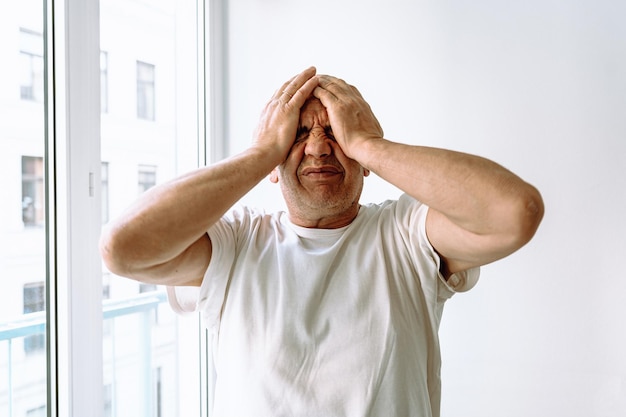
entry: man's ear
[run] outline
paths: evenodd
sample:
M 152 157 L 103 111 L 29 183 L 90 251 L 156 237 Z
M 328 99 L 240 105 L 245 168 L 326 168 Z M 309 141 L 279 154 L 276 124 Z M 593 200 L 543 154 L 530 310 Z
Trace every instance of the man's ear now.
M 279 182 L 278 173 L 278 166 L 271 171 L 270 176 L 269 178 L 272 183 L 277 183 Z
M 363 168 L 363 173 L 364 177 L 365 177 L 369 176 L 370 172 L 370 170 Z

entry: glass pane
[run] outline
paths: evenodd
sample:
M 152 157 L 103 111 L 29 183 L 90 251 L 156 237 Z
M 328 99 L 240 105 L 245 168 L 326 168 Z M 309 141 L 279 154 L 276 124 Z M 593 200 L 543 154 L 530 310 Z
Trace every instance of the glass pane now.
M 198 146 L 196 128 L 197 109 L 196 2 L 188 0 L 162 0 L 155 2 L 127 0 L 100 0 L 102 114 L 101 119 L 102 189 L 103 221 L 115 218 L 140 194 L 152 187 L 196 167 Z M 177 340 L 178 320 L 167 303 L 164 288 L 140 283 L 111 274 L 103 265 L 104 327 L 104 416 L 145 416 L 172 417 L 181 415 L 177 365 L 182 349 L 190 349 L 189 355 L 197 355 L 198 348 Z
M 4 7 L 0 14 L 2 70 L 0 81 L 0 175 L 4 197 L 0 201 L 0 324 L 0 416 L 45 416 L 47 408 L 46 296 L 46 246 L 45 221 L 46 205 L 44 188 L 45 182 L 44 73 L 43 1 L 28 0 L 14 3 L 11 7 Z
M 155 120 L 155 67 L 154 65 L 142 62 L 137 62 L 137 117 L 148 120 Z

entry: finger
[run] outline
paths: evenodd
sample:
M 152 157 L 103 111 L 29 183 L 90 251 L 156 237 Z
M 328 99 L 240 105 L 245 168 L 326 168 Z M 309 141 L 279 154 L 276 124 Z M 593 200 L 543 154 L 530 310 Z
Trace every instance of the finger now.
M 362 95 L 358 89 L 354 86 L 350 85 L 349 86 L 354 94 L 358 97 L 362 99 L 364 99 Z
M 324 106 L 327 107 L 332 102 L 338 101 L 338 97 L 330 91 L 320 86 L 318 86 L 313 90 L 312 94 L 321 101 Z
M 341 97 L 346 98 L 350 96 L 355 96 L 363 100 L 363 98 L 359 90 L 355 87 L 347 83 L 343 80 L 332 76 L 326 75 L 318 75 L 319 83 L 320 88 L 334 95 L 334 96 L 338 101 Z M 318 95 L 324 94 L 321 92 L 317 92 L 315 96 L 321 99 Z M 327 99 L 331 99 L 333 97 L 326 97 Z
M 320 87 L 330 91 L 343 91 L 348 90 L 350 86 L 343 80 L 329 75 L 318 75 Z
M 318 81 L 316 77 L 312 77 L 307 80 L 294 94 L 289 97 L 289 103 L 294 105 L 295 107 L 300 108 L 304 105 L 305 101 L 310 97 L 313 92 L 318 86 Z M 284 95 L 290 95 L 286 91 Z
M 287 81 L 278 89 L 275 92 L 272 98 L 275 99 L 279 99 L 285 90 L 297 76 L 293 76 Z
M 309 83 L 308 86 L 310 87 L 309 81 L 313 78 L 316 72 L 316 67 L 309 67 L 294 77 L 283 85 L 278 95 L 281 100 L 288 101 L 296 95 L 300 90 L 303 87 Z M 317 80 L 315 80 L 315 84 L 317 84 Z
M 324 88 L 329 85 L 333 83 L 337 82 L 340 80 L 338 78 L 330 75 L 324 74 L 319 74 L 318 77 L 320 80 L 320 85 L 324 87 Z
M 303 71 L 299 74 L 295 75 L 288 80 L 284 83 L 282 85 L 279 89 L 275 90 L 275 92 L 272 98 L 276 99 L 281 97 L 285 91 L 289 91 L 289 88 L 291 85 L 296 86 L 299 84 L 298 78 L 304 78 L 304 77 L 308 78 L 312 77 L 315 73 L 315 67 L 309 67 Z M 312 75 L 307 75 L 311 72 L 312 70 Z M 293 91 L 297 90 L 297 86 L 294 90 Z M 302 83 L 300 81 L 300 86 Z

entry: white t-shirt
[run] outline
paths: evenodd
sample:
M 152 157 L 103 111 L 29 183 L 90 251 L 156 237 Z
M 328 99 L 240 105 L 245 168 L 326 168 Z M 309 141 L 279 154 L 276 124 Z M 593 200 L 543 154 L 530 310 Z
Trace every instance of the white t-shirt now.
M 438 330 L 444 303 L 455 292 L 469 290 L 478 280 L 478 269 L 455 275 L 446 282 L 439 272 L 440 259 L 426 237 L 425 224 L 427 207 L 405 195 L 397 201 L 362 206 L 357 217 L 350 225 L 339 229 L 308 229 L 291 224 L 286 213 L 262 214 L 244 208 L 233 210 L 208 231 L 213 247 L 212 258 L 197 296 L 190 305 L 182 291 L 170 289 L 170 301 L 175 310 L 199 310 L 215 338 L 214 362 L 217 376 L 213 417 L 248 416 L 381 416 L 439 417 L 440 395 L 440 357 Z

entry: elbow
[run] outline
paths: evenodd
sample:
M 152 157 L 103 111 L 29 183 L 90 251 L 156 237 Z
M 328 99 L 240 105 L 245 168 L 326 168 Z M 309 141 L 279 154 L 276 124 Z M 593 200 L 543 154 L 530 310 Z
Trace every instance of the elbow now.
M 132 277 L 132 272 L 128 266 L 132 263 L 127 258 L 128 251 L 124 249 L 123 238 L 111 227 L 105 227 L 99 241 L 99 251 L 103 262 L 107 269 L 113 274 L 125 277 Z
M 543 218 L 545 209 L 543 199 L 541 195 L 537 189 L 531 185 L 527 185 L 526 190 L 520 193 L 520 197 L 517 203 L 517 209 L 512 212 L 516 213 L 513 223 L 516 225 L 513 233 L 516 246 L 521 247 L 530 241 L 534 236 Z

